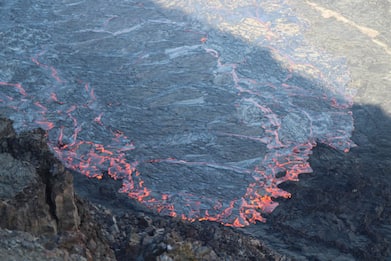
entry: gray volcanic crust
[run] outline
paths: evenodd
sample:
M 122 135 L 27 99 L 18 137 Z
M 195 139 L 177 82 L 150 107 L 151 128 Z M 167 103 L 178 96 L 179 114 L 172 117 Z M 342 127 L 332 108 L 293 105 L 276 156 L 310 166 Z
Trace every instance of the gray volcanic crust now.
M 2 120 L 0 127 L 0 214 L 0 259 L 98 260 L 389 260 L 391 256 L 391 138 L 391 62 L 391 1 L 308 0 L 248 1 L 89 0 L 43 1 L 14 0 L 0 2 L 0 113 L 13 120 L 17 135 L 8 120 Z M 219 222 L 197 221 L 190 223 L 179 220 L 181 216 L 191 220 L 215 220 Z M 220 222 L 230 225 L 247 226 L 243 228 L 223 227 Z

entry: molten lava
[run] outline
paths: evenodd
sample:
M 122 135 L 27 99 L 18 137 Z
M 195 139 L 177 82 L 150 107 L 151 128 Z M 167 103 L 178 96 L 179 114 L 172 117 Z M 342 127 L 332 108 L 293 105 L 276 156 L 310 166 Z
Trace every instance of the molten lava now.
M 299 175 L 313 171 L 307 161 L 318 141 L 346 152 L 354 145 L 349 138 L 353 129 L 350 100 L 343 89 L 347 81 L 342 76 L 334 77 L 323 73 L 328 70 L 341 71 L 337 65 L 318 62 L 324 58 L 314 50 L 299 47 L 302 43 L 295 32 L 281 30 L 276 26 L 286 22 L 288 28 L 305 27 L 291 15 L 290 8 L 273 11 L 276 7 L 262 8 L 268 1 L 256 1 L 256 7 L 242 5 L 241 1 L 231 1 L 233 6 L 219 6 L 221 12 L 208 12 L 208 1 L 189 1 L 199 6 L 202 19 L 211 24 L 215 21 L 223 21 L 216 25 L 224 34 L 217 30 L 212 33 L 187 28 L 193 26 L 189 21 L 176 22 L 164 17 L 157 19 L 148 18 L 133 26 L 127 25 L 129 15 L 120 24 L 123 14 L 112 14 L 87 23 L 92 28 L 77 28 L 69 34 L 74 43 L 68 45 L 74 56 L 82 49 L 91 60 L 86 67 L 60 68 L 54 61 L 61 58 L 60 44 L 43 51 L 31 50 L 35 55 L 23 62 L 41 74 L 42 81 L 11 82 L 0 80 L 0 102 L 5 111 L 14 118 L 20 129 L 39 127 L 46 131 L 50 147 L 68 168 L 92 178 L 102 179 L 104 173 L 113 179 L 122 181 L 121 192 L 162 214 L 190 221 L 212 221 L 235 227 L 242 227 L 266 220 L 264 215 L 273 211 L 278 205 L 276 198 L 290 198 L 290 194 L 277 186 L 285 181 L 299 181 Z M 101 80 L 105 79 L 104 90 L 96 89 L 94 84 L 81 79 L 87 79 L 92 72 Z M 191 75 L 199 73 L 200 83 L 185 82 L 186 74 Z M 173 30 L 180 31 L 176 36 L 182 40 L 155 39 L 151 37 L 169 37 Z M 149 33 L 151 28 L 164 25 L 172 27 L 163 32 Z M 128 43 L 141 35 L 150 40 L 144 44 Z M 112 73 L 93 69 L 107 63 Z M 161 51 L 147 49 L 157 43 L 163 46 Z M 85 40 L 78 39 L 78 34 L 96 38 Z M 98 41 L 106 41 L 109 47 L 99 47 Z M 133 126 L 124 126 L 121 119 L 125 119 Z M 100 56 L 96 54 L 96 47 L 103 48 Z M 160 5 L 169 4 L 166 0 L 159 0 Z M 192 68 L 201 63 L 206 63 L 196 70 Z M 159 114 L 172 117 L 161 120 Z M 232 37 L 225 41 L 227 31 Z M 195 96 L 186 94 L 190 89 Z M 164 72 L 157 75 L 157 68 Z M 116 83 L 116 76 L 123 77 Z M 117 99 L 105 98 L 106 94 Z M 177 6 L 187 3 L 178 1 Z

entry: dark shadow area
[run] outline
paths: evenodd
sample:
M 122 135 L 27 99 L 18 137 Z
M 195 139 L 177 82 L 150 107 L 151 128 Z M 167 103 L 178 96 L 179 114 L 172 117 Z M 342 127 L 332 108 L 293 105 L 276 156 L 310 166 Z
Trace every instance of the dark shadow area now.
M 313 151 L 310 161 L 314 173 L 301 175 L 299 182 L 281 184 L 282 188 L 292 193 L 292 199 L 281 201 L 279 206 L 268 218 L 268 222 L 264 225 L 257 225 L 259 236 L 265 240 L 270 239 L 281 251 L 299 259 L 305 257 L 312 260 L 324 260 L 329 259 L 329 255 L 350 257 L 357 260 L 384 260 L 390 257 L 391 252 L 390 214 L 391 184 L 388 170 L 391 164 L 389 159 L 391 143 L 387 136 L 391 129 L 391 120 L 379 107 L 369 105 L 361 106 L 354 105 L 353 112 L 355 123 L 355 128 L 352 139 L 358 146 L 346 154 L 320 144 Z
M 0 13 L 11 12 L 1 19 L 16 26 L 4 29 L 1 49 L 13 47 L 0 53 L 1 82 L 21 83 L 36 92 L 16 105 L 23 105 L 23 112 L 34 114 L 41 112 L 28 109 L 43 92 L 33 85 L 47 86 L 55 82 L 52 75 L 37 68 L 36 64 L 25 61 L 44 48 L 46 54 L 42 54 L 41 62 L 56 68 L 69 90 L 59 89 L 58 97 L 68 97 L 69 104 L 78 104 L 83 97 L 77 92 L 83 87 L 77 82 L 87 82 L 94 90 L 100 105 L 91 110 L 85 106 L 77 110 L 77 118 L 89 132 L 79 134 L 80 139 L 105 141 L 111 138 L 109 131 L 119 129 L 136 142 L 136 148 L 127 159 L 147 162 L 156 158 L 183 157 L 203 154 L 193 161 L 219 163 L 238 162 L 264 156 L 268 151 L 265 144 L 245 139 L 223 137 L 219 133 L 228 131 L 237 135 L 259 136 L 266 135 L 260 127 L 250 127 L 253 122 L 263 124 L 257 113 L 247 115 L 248 126 L 238 124 L 235 104 L 238 100 L 238 90 L 232 87 L 235 83 L 230 75 L 222 73 L 216 77 L 217 59 L 202 49 L 216 48 L 226 64 L 238 62 L 236 73 L 241 76 L 258 80 L 275 81 L 276 85 L 287 84 L 301 87 L 304 96 L 290 96 L 289 105 L 283 105 L 290 93 L 277 93 L 273 96 L 256 96 L 257 100 L 270 108 L 282 120 L 292 113 L 298 117 L 293 130 L 287 124 L 284 134 L 287 140 L 305 140 L 309 134 L 309 121 L 302 117 L 300 106 L 307 107 L 315 115 L 325 109 L 334 112 L 340 111 L 329 102 L 318 97 L 336 97 L 321 82 L 313 81 L 290 71 L 273 58 L 269 49 L 256 46 L 200 22 L 177 10 L 165 10 L 148 1 L 118 8 L 114 7 L 110 15 L 129 25 L 125 31 L 84 33 L 82 25 L 88 25 L 99 10 L 103 18 L 108 4 L 103 4 L 102 9 L 97 8 L 98 4 L 86 1 L 79 6 L 72 8 L 57 4 L 57 11 L 49 6 L 39 6 L 48 10 L 39 17 L 40 9 L 25 0 L 13 8 L 4 8 Z M 275 199 L 281 204 L 270 214 L 263 214 L 268 221 L 233 231 L 249 233 L 261 239 L 277 251 L 294 259 L 327 260 L 338 258 L 353 259 L 385 259 L 391 256 L 391 181 L 387 175 L 391 166 L 391 139 L 391 120 L 380 108 L 370 105 L 354 105 L 352 109 L 354 121 L 353 141 L 358 145 L 347 154 L 320 143 L 314 149 L 309 161 L 314 173 L 300 175 L 300 181 L 282 183 L 279 187 L 293 195 L 290 199 Z M 182 167 L 185 174 L 197 173 L 197 178 L 189 181 L 189 176 L 176 176 L 174 172 L 171 180 L 160 180 L 151 171 L 160 171 L 158 165 L 146 164 L 140 167 L 145 175 L 145 184 L 153 189 L 169 190 L 172 185 L 183 186 L 190 191 L 208 193 L 222 200 L 235 198 L 245 194 L 247 187 L 242 185 L 253 181 L 252 176 L 230 170 L 218 170 L 214 178 L 204 174 L 206 168 Z M 122 213 L 130 210 L 149 211 L 137 203 L 116 192 L 121 184 L 105 175 L 102 180 L 90 179 L 75 174 L 76 190 L 82 197 Z M 199 40 L 204 34 L 185 33 L 188 28 L 203 30 L 210 39 L 202 45 Z M 103 128 L 92 124 L 94 117 L 100 113 L 104 111 Z M 192 100 L 202 93 L 202 105 L 183 107 L 184 102 L 199 102 Z M 200 44 L 193 49 L 184 49 L 186 55 L 164 51 Z M 18 115 L 2 102 L 0 113 Z M 45 106 L 51 111 L 57 111 L 62 105 L 48 102 Z M 310 137 L 309 141 L 326 141 L 325 135 Z M 261 86 L 263 93 L 273 95 L 269 87 Z M 49 131 L 48 138 L 58 138 L 58 132 Z M 174 166 L 161 165 L 164 171 L 171 172 Z M 241 93 L 242 98 L 253 98 L 252 93 Z M 192 133 L 181 139 L 172 134 Z M 25 116 L 20 114 L 13 119 L 23 121 Z M 238 63 L 242 50 L 245 62 Z M 140 24 L 149 31 L 137 31 Z M 24 37 L 24 43 L 10 40 Z M 75 17 L 60 23 L 64 16 Z M 39 24 L 45 19 L 56 23 Z M 342 105 L 347 102 L 341 97 L 337 97 Z M 161 21 L 148 24 L 147 19 Z M 249 163 L 248 170 L 256 166 Z M 20 47 L 24 52 L 13 51 Z M 156 43 L 160 37 L 165 40 Z M 5 95 L 12 95 L 8 89 Z M 26 26 L 24 30 L 14 30 Z M 183 102 L 172 106 L 177 101 Z

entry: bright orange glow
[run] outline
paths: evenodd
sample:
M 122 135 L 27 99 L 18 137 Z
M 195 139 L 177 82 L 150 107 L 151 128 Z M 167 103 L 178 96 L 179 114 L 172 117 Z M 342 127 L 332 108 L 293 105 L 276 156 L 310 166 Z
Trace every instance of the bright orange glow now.
M 45 130 L 47 131 L 54 128 L 54 123 L 50 122 L 42 121 L 36 121 L 36 122 L 39 126 L 40 127 Z
M 202 37 L 200 40 L 201 43 L 206 43 L 208 39 L 207 37 Z
M 247 225 L 241 223 L 239 219 L 240 218 L 236 218 L 233 223 L 232 226 L 237 227 L 243 227 Z
M 51 73 L 52 77 L 56 79 L 57 82 L 61 83 L 62 81 L 59 77 L 57 72 L 55 68 L 54 67 L 50 67 L 51 71 Z
M 27 96 L 27 94 L 25 90 L 20 83 L 13 84 L 15 83 L 0 82 L 0 85 L 6 86 L 10 86 L 13 87 L 18 90 L 21 95 L 26 96 Z

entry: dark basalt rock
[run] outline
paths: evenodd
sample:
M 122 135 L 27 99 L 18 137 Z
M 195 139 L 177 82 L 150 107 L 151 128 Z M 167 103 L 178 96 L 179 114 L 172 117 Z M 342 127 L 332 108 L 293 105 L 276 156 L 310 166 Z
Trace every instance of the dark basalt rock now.
M 6 230 L 22 231 L 29 234 L 33 237 L 38 237 L 40 242 L 27 252 L 15 251 L 17 257 L 26 258 L 33 252 L 42 260 L 52 260 L 50 256 L 54 252 L 59 261 L 63 257 L 68 256 L 70 260 L 114 260 L 114 254 L 102 236 L 93 230 L 98 230 L 95 224 L 91 224 L 88 228 L 84 225 L 88 222 L 88 217 L 79 211 L 84 206 L 77 203 L 77 199 L 74 193 L 72 174 L 53 156 L 45 142 L 45 133 L 41 130 L 36 130 L 18 135 L 13 131 L 11 121 L 4 119 L 0 119 L 0 163 L 2 167 L 0 171 L 0 226 L 3 233 L 7 234 Z M 13 240 L 24 240 L 25 236 L 22 232 L 17 232 Z M 13 248 L 23 248 L 23 244 L 16 244 Z M 0 248 L 7 245 L 5 242 Z M 27 257 L 22 257 L 24 252 Z M 42 251 L 42 245 L 46 250 Z M 94 240 L 94 244 L 89 243 Z

